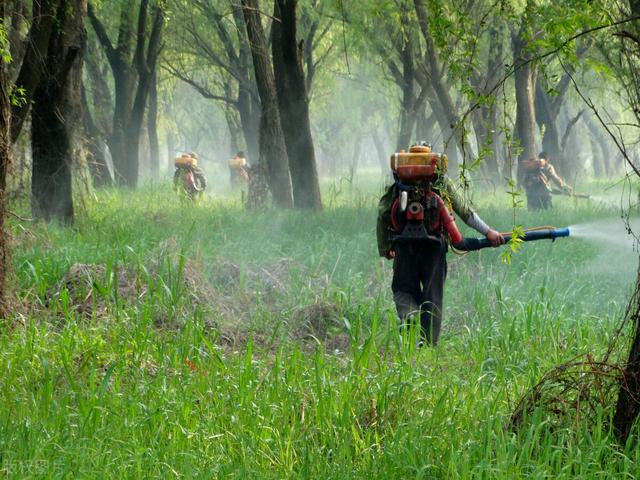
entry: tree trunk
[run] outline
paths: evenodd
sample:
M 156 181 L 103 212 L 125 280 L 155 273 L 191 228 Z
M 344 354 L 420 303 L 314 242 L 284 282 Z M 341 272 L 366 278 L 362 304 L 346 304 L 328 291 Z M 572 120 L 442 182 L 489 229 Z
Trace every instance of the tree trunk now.
M 5 228 L 6 206 L 6 184 L 7 174 L 11 161 L 11 112 L 10 93 L 8 89 L 10 83 L 8 65 L 4 60 L 0 60 L 0 317 L 7 318 L 8 311 L 7 298 L 7 271 L 9 267 L 9 253 Z M 6 5 L 0 2 L 0 18 L 5 18 L 6 14 Z
M 297 22 L 296 18 L 297 0 L 274 0 L 274 17 L 281 19 L 273 23 L 272 29 L 273 39 L 272 46 L 276 89 L 281 123 L 286 146 L 292 185 L 294 204 L 295 208 L 321 210 L 322 206 L 315 152 L 310 126 L 308 100 L 304 73 L 302 66 L 302 59 L 297 40 Z
M 612 153 L 611 144 L 611 140 L 603 133 L 603 129 L 598 126 L 594 121 L 592 116 L 586 114 L 583 118 L 593 140 L 597 142 L 601 150 L 602 158 L 597 159 L 593 159 L 594 164 L 597 162 L 602 162 L 605 172 L 607 178 L 611 178 L 617 174 L 616 162 L 619 162 L 621 166 L 624 163 Z
M 417 139 L 430 142 L 433 141 L 434 135 L 434 129 L 436 122 L 436 118 L 435 113 L 432 112 L 428 117 L 426 114 L 426 102 L 417 113 L 416 126 L 416 135 Z
M 534 92 L 534 77 L 530 60 L 531 54 L 526 51 L 526 41 L 522 38 L 523 33 L 521 31 L 513 37 L 513 48 L 515 75 L 516 111 L 516 128 L 515 137 L 519 144 L 521 151 L 518 157 L 518 164 L 523 161 L 530 158 L 536 157 L 536 118 Z M 522 169 L 518 168 L 518 182 L 520 185 L 522 178 Z
M 243 86 L 239 86 L 237 105 L 239 115 L 248 155 L 248 159 L 251 164 L 260 158 L 260 134 L 261 110 L 260 103 L 254 99 L 252 93 Z
M 86 90 L 83 85 L 81 89 L 82 111 L 84 132 L 89 153 L 89 168 L 91 173 L 94 186 L 98 187 L 111 185 L 114 180 L 112 171 L 109 167 L 105 149 L 105 143 L 100 131 L 95 122 L 91 113 L 88 103 Z
M 558 128 L 558 117 L 557 113 L 552 111 L 548 96 L 542 84 L 542 78 L 538 77 L 535 88 L 535 97 L 536 119 L 538 125 L 544 132 L 542 140 L 542 148 L 548 155 L 549 160 L 552 162 L 561 176 L 567 176 L 570 172 L 563 154 Z
M 396 151 L 404 150 L 408 151 L 411 141 L 416 122 L 416 108 L 417 98 L 415 80 L 415 70 L 413 60 L 413 54 L 412 42 L 406 39 L 401 52 L 401 56 L 403 69 L 402 74 L 402 101 L 400 115 L 400 124 L 396 148 Z
M 640 269 L 636 281 L 636 290 L 630 302 L 630 307 L 627 314 L 632 326 L 634 334 L 630 349 L 627 363 L 624 370 L 613 421 L 614 430 L 621 443 L 625 443 L 640 412 L 640 293 Z
M 415 7 L 419 25 L 424 39 L 426 43 L 426 53 L 428 64 L 430 78 L 428 80 L 441 106 L 441 113 L 446 116 L 448 128 L 444 128 L 442 131 L 445 136 L 445 141 L 450 138 L 453 138 L 459 149 L 462 154 L 463 165 L 468 157 L 475 157 L 474 153 L 463 126 L 460 121 L 460 116 L 454 103 L 449 91 L 449 86 L 446 81 L 444 68 L 440 58 L 438 49 L 430 32 L 430 27 L 428 21 L 429 12 L 427 6 L 423 0 L 414 0 Z M 425 85 L 423 82 L 423 90 Z
M 12 105 L 11 139 L 14 143 L 19 135 L 32 103 L 32 100 L 43 71 L 41 64 L 43 58 L 47 56 L 47 51 L 54 26 L 55 17 L 59 6 L 64 0 L 43 0 L 33 2 L 33 21 L 28 36 L 27 47 L 15 86 L 24 90 L 24 102 L 17 103 Z
M 224 109 L 224 113 L 227 126 L 229 134 L 229 146 L 228 153 L 231 159 L 240 149 L 239 145 L 240 143 L 241 129 L 238 125 L 238 119 L 236 118 L 237 110 L 230 107 Z
M 242 39 L 239 43 L 237 59 L 239 72 L 241 72 L 241 79 L 238 85 L 238 96 L 237 105 L 247 152 L 247 157 L 249 164 L 257 163 L 260 156 L 260 126 L 262 109 L 259 96 L 256 92 L 257 86 L 252 74 L 252 53 L 248 39 L 242 34 Z M 235 1 L 232 8 L 234 23 L 238 32 L 246 32 L 245 20 L 242 6 Z
M 293 206 L 292 190 L 286 148 L 280 120 L 275 83 L 264 33 L 259 14 L 259 8 L 257 0 L 242 0 L 244 19 L 251 49 L 257 85 L 261 101 L 262 111 L 260 125 L 260 157 L 259 164 L 266 166 L 269 185 L 274 202 L 278 207 L 289 208 Z
M 55 218 L 66 224 L 73 223 L 73 211 L 71 172 L 73 153 L 72 144 L 73 126 L 79 113 L 78 102 L 80 95 L 80 76 L 85 38 L 83 20 L 86 10 L 86 0 L 63 0 L 55 13 L 54 26 L 51 36 L 40 82 L 34 94 L 34 103 L 32 111 L 32 151 L 33 155 L 32 176 L 32 211 L 34 216 L 48 221 Z
M 160 153 L 157 126 L 158 103 L 157 92 L 157 74 L 155 70 L 152 76 L 149 97 L 149 103 L 147 115 L 147 128 L 149 140 L 150 168 L 150 173 L 153 180 L 159 179 L 160 169 Z
M 483 103 L 479 106 L 480 116 L 481 133 L 473 125 L 478 140 L 478 152 L 490 149 L 490 153 L 485 157 L 486 173 L 491 183 L 495 185 L 494 180 L 500 179 L 499 156 L 499 146 L 500 138 L 498 124 L 498 106 L 496 102 Z M 486 75 L 485 79 L 479 78 L 474 82 L 477 92 L 483 95 L 489 95 L 500 80 L 500 73 L 503 61 L 504 43 L 504 30 L 503 25 L 498 19 L 489 32 L 490 39 L 489 52 L 487 60 Z
M 391 153 L 385 151 L 384 144 L 377 129 L 378 128 L 372 128 L 372 137 L 375 148 L 377 153 L 379 164 L 381 168 L 383 174 L 386 174 L 389 170 L 390 167 L 388 159 Z
M 594 136 L 589 136 L 590 146 L 591 146 L 590 150 L 592 154 L 591 160 L 593 171 L 594 177 L 597 179 L 607 179 L 606 170 L 606 166 L 603 161 L 604 155 L 601 149 L 599 143 L 592 137 Z
M 174 132 L 170 128 L 167 134 L 167 163 L 170 174 L 173 172 L 174 160 L 176 156 L 176 140 Z
M 126 144 L 124 174 L 124 179 L 127 186 L 133 187 L 137 186 L 140 166 L 139 150 L 143 124 L 147 101 L 155 73 L 157 59 L 160 53 L 164 20 L 164 13 L 161 7 L 153 8 L 152 27 L 149 36 L 148 46 L 146 46 L 146 28 L 148 4 L 148 0 L 142 0 L 139 13 L 136 48 L 134 59 L 134 64 L 137 70 L 138 82 L 130 118 L 125 134 Z
M 134 26 L 131 5 L 125 2 L 121 6 L 118 40 L 117 47 L 113 47 L 104 26 L 96 16 L 93 7 L 89 5 L 89 18 L 108 59 L 114 77 L 115 103 L 112 134 L 109 139 L 109 143 L 118 175 L 119 183 L 132 187 L 137 185 L 139 170 L 139 146 L 147 100 L 161 45 L 164 16 L 163 3 L 153 8 L 152 24 L 147 43 L 147 22 L 148 0 L 141 0 L 138 18 L 135 49 L 133 62 L 130 61 Z

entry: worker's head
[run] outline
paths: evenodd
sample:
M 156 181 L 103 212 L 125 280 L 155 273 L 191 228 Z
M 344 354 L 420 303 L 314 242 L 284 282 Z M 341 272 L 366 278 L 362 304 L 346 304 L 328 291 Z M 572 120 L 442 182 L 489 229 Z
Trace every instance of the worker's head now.
M 244 151 L 238 151 L 236 155 L 236 157 L 242 158 L 246 158 L 245 153 Z
M 194 152 L 190 152 L 189 155 L 191 157 L 197 160 L 198 158 L 198 154 Z
M 546 160 L 549 161 L 549 157 L 547 152 L 545 151 L 543 151 L 539 153 L 538 158 L 542 160 Z

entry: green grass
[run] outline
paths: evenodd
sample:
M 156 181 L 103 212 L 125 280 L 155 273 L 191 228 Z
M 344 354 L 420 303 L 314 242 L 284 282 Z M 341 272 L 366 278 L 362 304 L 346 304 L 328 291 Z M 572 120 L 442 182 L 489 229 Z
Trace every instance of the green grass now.
M 602 411 L 595 425 L 579 422 L 550 430 L 545 412 L 536 412 L 518 433 L 505 428 L 519 398 L 553 366 L 587 353 L 603 354 L 619 321 L 635 279 L 637 256 L 632 251 L 573 238 L 527 244 L 508 267 L 500 260 L 500 250 L 485 250 L 462 257 L 450 256 L 444 327 L 439 348 L 416 349 L 414 332 L 399 338 L 390 291 L 391 266 L 377 258 L 374 232 L 378 187 L 343 181 L 326 190 L 324 212 L 245 212 L 234 198 L 214 198 L 196 206 L 180 204 L 169 189 L 149 187 L 137 192 L 103 191 L 87 203 L 74 228 L 27 224 L 27 233 L 15 226 L 17 283 L 25 305 L 17 317 L 5 320 L 0 337 L 0 473 L 9 478 L 506 478 L 632 478 L 640 475 L 640 451 L 633 445 L 617 447 L 607 427 L 611 409 Z M 516 221 L 527 226 L 546 224 L 564 225 L 618 217 L 616 208 L 562 198 L 553 211 L 536 214 L 518 210 Z M 73 293 L 57 284 L 73 263 L 105 264 L 104 275 L 93 279 L 93 307 L 106 306 L 102 314 L 75 311 Z M 478 208 L 484 218 L 499 229 L 510 229 L 514 220 L 505 195 L 479 197 Z M 334 314 L 326 337 L 308 335 L 303 307 L 331 304 Z M 131 272 L 145 295 L 122 296 L 116 287 L 123 268 Z M 211 291 L 197 303 L 184 279 L 192 273 Z M 235 337 L 231 343 L 223 338 L 230 331 Z

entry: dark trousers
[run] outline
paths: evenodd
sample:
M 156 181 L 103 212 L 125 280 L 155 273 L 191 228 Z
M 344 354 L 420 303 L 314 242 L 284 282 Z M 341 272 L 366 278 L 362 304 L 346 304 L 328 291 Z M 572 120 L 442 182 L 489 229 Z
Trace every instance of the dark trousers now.
M 446 259 L 447 245 L 444 240 L 439 243 L 429 242 L 404 243 L 396 245 L 396 256 L 394 262 L 392 288 L 397 311 L 403 327 L 408 326 L 411 319 L 419 316 L 422 336 L 427 343 L 433 345 L 437 344 L 440 332 L 443 309 L 443 301 L 444 285 L 447 273 L 447 266 Z
M 527 207 L 529 211 L 532 211 L 544 209 L 545 210 L 551 208 L 552 204 L 552 198 L 550 194 L 544 194 L 540 195 L 536 194 L 527 194 Z

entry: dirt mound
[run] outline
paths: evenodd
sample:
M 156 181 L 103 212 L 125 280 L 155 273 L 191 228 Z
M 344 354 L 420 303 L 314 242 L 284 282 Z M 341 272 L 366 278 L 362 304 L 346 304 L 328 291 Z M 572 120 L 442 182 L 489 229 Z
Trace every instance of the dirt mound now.
M 48 291 L 45 299 L 47 305 L 58 304 L 63 310 L 75 312 L 86 318 L 103 318 L 109 316 L 113 309 L 120 308 L 124 305 L 137 306 L 149 293 L 156 296 L 157 303 L 154 313 L 154 325 L 168 327 L 175 323 L 176 317 L 183 317 L 192 312 L 195 306 L 205 307 L 214 302 L 216 295 L 209 285 L 201 269 L 191 260 L 166 258 L 162 264 L 152 261 L 146 267 L 137 269 L 122 266 L 110 267 L 103 264 L 74 263 L 53 288 Z
M 292 332 L 295 337 L 305 339 L 312 337 L 322 340 L 326 339 L 331 328 L 338 326 L 342 312 L 337 305 L 330 303 L 314 303 L 314 304 L 298 307 L 291 312 L 291 320 Z
M 133 301 L 138 295 L 137 282 L 133 275 L 121 266 L 109 270 L 105 265 L 75 263 L 67 271 L 53 289 L 47 292 L 46 299 L 47 306 L 57 301 L 66 309 L 77 312 L 84 316 L 105 316 L 108 312 L 108 306 L 113 300 L 120 299 L 124 301 Z

